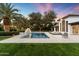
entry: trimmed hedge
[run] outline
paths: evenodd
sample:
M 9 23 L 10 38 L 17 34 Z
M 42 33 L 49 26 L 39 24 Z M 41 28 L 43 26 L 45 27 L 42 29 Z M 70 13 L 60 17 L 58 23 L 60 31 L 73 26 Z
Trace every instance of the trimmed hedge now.
M 20 33 L 18 32 L 7 32 L 1 31 L 0 34 L 0 36 L 9 36 L 18 35 Z

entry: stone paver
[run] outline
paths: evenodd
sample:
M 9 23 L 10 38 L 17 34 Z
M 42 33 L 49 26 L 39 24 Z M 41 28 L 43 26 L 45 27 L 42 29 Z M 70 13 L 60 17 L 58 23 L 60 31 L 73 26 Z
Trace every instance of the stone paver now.
M 0 41 L 0 43 L 79 43 L 79 35 L 69 35 L 69 37 L 68 38 L 64 38 L 60 35 L 53 35 L 47 32 L 44 33 L 50 38 L 21 38 L 21 36 L 19 35 L 15 36 L 11 38 Z

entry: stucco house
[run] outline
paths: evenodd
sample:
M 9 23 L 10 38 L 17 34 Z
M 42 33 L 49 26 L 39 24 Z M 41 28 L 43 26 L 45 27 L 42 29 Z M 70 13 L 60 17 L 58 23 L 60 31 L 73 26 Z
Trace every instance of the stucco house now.
M 56 31 L 61 32 L 68 32 L 68 34 L 79 34 L 79 15 L 77 14 L 70 14 L 66 16 L 65 16 L 62 18 L 57 20 L 58 24 L 59 24 L 58 27 L 57 29 L 56 27 Z

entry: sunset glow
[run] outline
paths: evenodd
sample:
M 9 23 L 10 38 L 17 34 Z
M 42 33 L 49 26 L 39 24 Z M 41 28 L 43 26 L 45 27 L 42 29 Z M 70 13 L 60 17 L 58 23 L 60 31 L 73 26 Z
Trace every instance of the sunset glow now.
M 68 14 L 79 14 L 79 4 L 78 3 L 74 4 L 76 3 L 16 3 L 13 5 L 17 6 L 15 7 L 21 10 L 19 12 L 26 16 L 31 13 L 34 12 L 39 12 L 43 14 L 45 12 L 47 12 L 51 10 L 55 12 L 58 18 L 60 18 Z

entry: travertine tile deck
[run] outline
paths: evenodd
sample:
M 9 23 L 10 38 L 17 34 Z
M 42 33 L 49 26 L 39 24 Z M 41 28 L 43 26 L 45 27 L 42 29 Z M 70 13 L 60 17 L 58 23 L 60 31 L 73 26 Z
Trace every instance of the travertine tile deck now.
M 0 41 L 0 43 L 79 43 L 79 35 L 69 35 L 69 37 L 67 38 L 63 38 L 62 35 L 53 35 L 48 32 L 43 32 L 50 38 L 21 38 L 20 35 L 15 36 L 11 38 L 10 38 Z

